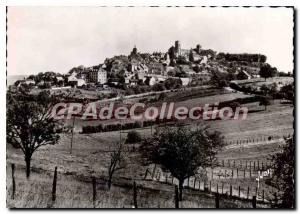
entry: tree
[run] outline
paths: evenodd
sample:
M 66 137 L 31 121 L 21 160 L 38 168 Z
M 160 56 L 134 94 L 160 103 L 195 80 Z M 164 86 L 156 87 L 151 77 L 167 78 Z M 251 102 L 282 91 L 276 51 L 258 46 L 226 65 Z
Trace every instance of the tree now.
M 290 83 L 290 84 L 285 85 L 281 87 L 280 92 L 281 93 L 283 98 L 288 99 L 286 100 L 294 101 L 294 83 Z
M 108 167 L 108 187 L 110 190 L 111 186 L 112 180 L 114 173 L 120 170 L 125 168 L 125 161 L 123 149 L 123 144 L 122 142 L 118 142 L 117 144 L 116 142 L 116 147 L 110 154 L 110 163 Z
M 270 77 L 274 77 L 277 71 L 278 70 L 274 67 L 271 67 L 270 64 L 266 63 L 267 64 L 263 64 L 260 69 L 259 74 L 263 79 L 264 77 L 266 82 L 266 79 Z
M 261 97 L 259 105 L 263 105 L 265 108 L 265 112 L 267 110 L 267 106 L 271 104 L 270 99 L 269 97 L 265 96 L 263 97 Z
M 173 128 L 165 128 L 156 132 L 153 137 L 145 139 L 140 148 L 142 153 L 142 156 L 147 163 L 159 164 L 163 170 L 171 173 L 173 177 L 177 178 L 179 181 L 179 199 L 182 200 L 182 193 L 184 180 L 197 174 L 200 167 L 205 168 L 215 164 L 215 156 L 218 150 L 222 148 L 223 144 L 223 139 L 219 132 L 210 132 L 205 128 L 198 128 L 194 130 L 181 127 L 177 127 Z
M 136 131 L 132 131 L 128 132 L 128 133 L 125 143 L 128 144 L 133 144 L 140 143 L 142 140 L 142 138 L 140 134 Z
M 59 136 L 57 133 L 57 121 L 55 121 L 51 114 L 51 109 L 55 102 L 54 98 L 47 92 L 44 91 L 37 95 L 30 95 L 25 92 L 20 92 L 15 94 L 9 93 L 7 95 L 7 142 L 13 145 L 17 145 L 17 148 L 20 148 L 24 154 L 26 166 L 26 173 L 27 179 L 30 175 L 30 168 L 31 160 L 32 156 L 37 149 L 43 146 L 56 144 L 58 142 Z
M 273 159 L 275 163 L 275 166 L 273 175 L 272 182 L 279 191 L 280 193 L 279 198 L 281 202 L 279 205 L 280 208 L 294 208 L 295 206 L 295 143 L 294 139 L 291 137 L 287 139 L 285 139 L 286 143 L 283 148 L 283 151 L 273 156 Z
M 266 96 L 268 94 L 269 90 L 268 86 L 266 84 L 262 84 L 264 85 L 261 85 L 260 90 L 262 93 L 262 94 Z

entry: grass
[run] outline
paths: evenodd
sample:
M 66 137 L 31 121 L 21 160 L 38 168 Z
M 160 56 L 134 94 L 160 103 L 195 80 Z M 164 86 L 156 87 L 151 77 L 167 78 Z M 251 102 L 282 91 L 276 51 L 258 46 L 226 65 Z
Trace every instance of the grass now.
M 71 155 L 70 150 L 71 134 L 62 134 L 58 144 L 41 148 L 34 154 L 32 162 L 33 172 L 29 182 L 25 177 L 25 166 L 23 154 L 7 144 L 7 207 L 40 207 L 93 208 L 92 195 L 91 175 L 97 177 L 97 198 L 96 207 L 111 208 L 132 207 L 132 183 L 133 179 L 137 180 L 139 188 L 138 196 L 139 206 L 146 208 L 150 207 L 159 208 L 174 207 L 174 190 L 173 186 L 156 181 L 142 181 L 146 168 L 140 164 L 138 153 L 131 151 L 126 154 L 127 167 L 115 175 L 111 191 L 107 190 L 104 182 L 107 172 L 110 151 L 114 148 L 114 144 L 120 140 L 120 131 L 90 134 L 74 134 L 73 149 Z M 210 129 L 220 131 L 225 137 L 225 141 L 232 141 L 274 136 L 281 136 L 293 133 L 293 106 L 276 102 L 272 105 L 267 107 L 267 111 L 263 111 L 261 106 L 257 103 L 247 104 L 251 110 L 262 110 L 248 114 L 247 120 L 207 121 L 201 121 L 202 124 L 209 125 Z M 218 160 L 257 161 L 269 161 L 270 157 L 281 149 L 279 140 L 272 143 L 264 142 L 246 145 L 234 145 L 226 147 L 217 155 Z M 190 207 L 215 208 L 214 196 L 206 193 L 187 189 L 182 207 Z M 193 105 L 201 103 L 212 103 L 219 100 L 229 100 L 245 94 L 233 93 L 187 100 L 179 103 L 183 105 Z M 226 190 L 228 193 L 228 185 L 232 184 L 239 185 L 243 188 L 243 195 L 249 185 L 252 189 L 257 185 L 254 177 L 250 179 L 230 178 L 220 181 L 213 179 L 213 189 L 217 183 L 225 182 Z M 220 207 L 252 207 L 251 202 L 232 199 L 227 199 L 223 197 L 220 202 Z M 56 203 L 52 204 L 51 199 L 51 189 L 54 166 L 58 167 L 59 172 Z M 10 163 L 15 163 L 17 167 L 16 172 L 17 191 L 15 200 L 11 200 L 11 180 Z M 266 189 L 266 198 L 271 196 L 272 189 L 262 182 L 261 186 Z M 144 137 L 151 136 L 151 129 L 138 130 Z M 196 121 L 189 126 L 193 128 L 200 121 Z M 230 167 L 225 167 L 221 170 L 230 170 L 236 168 Z M 121 136 L 122 141 L 127 137 L 124 132 Z M 261 204 L 262 208 L 270 205 Z M 222 168 L 215 168 L 216 172 Z M 237 190 L 233 189 L 235 194 Z

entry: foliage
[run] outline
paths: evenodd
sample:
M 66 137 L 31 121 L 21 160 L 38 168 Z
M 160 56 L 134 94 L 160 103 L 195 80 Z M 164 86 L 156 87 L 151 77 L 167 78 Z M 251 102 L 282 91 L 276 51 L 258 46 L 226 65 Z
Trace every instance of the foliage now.
M 290 139 L 286 139 L 286 144 L 284 145 L 282 153 L 279 153 L 273 156 L 273 160 L 275 161 L 274 175 L 272 179 L 272 180 L 276 188 L 280 190 L 281 194 L 278 196 L 281 202 L 279 205 L 280 208 L 294 208 L 295 206 L 295 142 L 293 138 L 288 138 Z
M 138 132 L 133 130 L 133 131 L 128 132 L 128 133 L 125 143 L 128 144 L 133 144 L 140 143 L 142 141 L 142 137 L 141 136 Z
M 264 97 L 261 97 L 259 105 L 261 105 L 265 106 L 265 110 L 267 110 L 267 106 L 271 104 L 270 99 L 270 97 L 266 96 L 262 96 Z
M 168 171 L 176 178 L 179 180 L 180 199 L 182 199 L 182 187 L 184 180 L 198 173 L 200 167 L 204 168 L 215 164 L 215 156 L 218 150 L 222 148 L 223 144 L 223 139 L 219 132 L 210 132 L 205 128 L 200 128 L 193 130 L 181 127 L 176 127 L 174 128 L 165 128 L 156 132 L 152 138 L 145 139 L 140 148 L 143 156 L 146 161 L 152 163 L 159 164 L 163 170 Z
M 33 153 L 41 146 L 50 145 L 56 144 L 59 138 L 57 131 L 57 122 L 52 118 L 51 113 L 51 108 L 55 103 L 55 99 L 47 92 L 44 91 L 37 95 L 31 95 L 27 93 L 16 93 L 18 94 L 8 93 L 7 96 L 7 142 L 20 148 L 24 154 L 25 158 L 26 166 L 26 174 L 28 178 L 30 174 L 30 164 Z
M 277 69 L 275 67 L 271 67 L 271 65 L 267 63 L 265 64 L 263 64 L 260 69 L 259 74 L 262 78 L 266 78 L 265 79 L 270 77 L 274 77 L 277 72 Z

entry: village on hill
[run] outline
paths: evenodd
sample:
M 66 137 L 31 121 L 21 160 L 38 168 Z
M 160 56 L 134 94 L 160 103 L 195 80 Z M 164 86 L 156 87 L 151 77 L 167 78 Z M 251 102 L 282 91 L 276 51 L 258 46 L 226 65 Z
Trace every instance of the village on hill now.
M 219 53 L 210 49 L 203 49 L 199 43 L 194 48 L 186 49 L 182 48 L 179 40 L 174 43 L 166 52 L 140 53 L 135 45 L 129 55 L 120 55 L 105 59 L 103 63 L 94 66 L 86 67 L 82 65 L 73 68 L 65 74 L 53 72 L 54 71 L 41 72 L 36 75 L 31 75 L 25 79 L 17 81 L 11 88 L 23 86 L 27 86 L 32 89 L 51 89 L 55 90 L 73 88 L 77 88 L 86 89 L 92 91 L 103 91 L 107 94 L 114 90 L 114 94 L 110 94 L 109 97 L 114 97 L 120 94 L 128 95 L 137 94 L 153 91 L 160 91 L 205 85 L 211 83 L 220 84 L 227 87 L 230 81 L 239 80 L 247 80 L 260 77 L 260 68 L 264 66 L 272 70 L 270 76 L 290 76 L 290 73 L 278 72 L 276 68 L 268 65 L 266 56 L 258 53 L 252 54 L 241 54 Z

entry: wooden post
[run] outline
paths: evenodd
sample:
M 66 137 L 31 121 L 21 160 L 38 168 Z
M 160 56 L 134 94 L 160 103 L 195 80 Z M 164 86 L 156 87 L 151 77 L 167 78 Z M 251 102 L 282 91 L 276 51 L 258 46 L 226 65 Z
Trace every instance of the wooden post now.
M 222 162 L 223 168 L 225 165 L 224 160 L 223 158 Z
M 264 203 L 264 190 L 262 190 L 262 200 Z
M 234 174 L 233 172 L 233 168 L 232 170 L 232 179 Z
M 219 190 L 218 186 L 218 182 L 217 184 L 217 191 L 216 191 L 218 194 L 218 188 Z
M 223 189 L 224 191 L 224 182 L 222 182 L 222 194 L 224 194 Z
M 56 191 L 57 177 L 57 167 L 55 167 L 54 176 L 52 188 L 52 201 L 53 203 L 56 199 Z
M 235 159 L 233 163 L 234 165 L 233 166 L 235 167 Z
M 247 199 L 249 199 L 249 197 L 250 189 L 248 185 L 247 194 Z
M 11 166 L 12 172 L 12 194 L 11 199 L 13 199 L 14 201 L 15 195 L 16 186 L 15 183 L 15 165 L 14 162 Z
M 256 196 L 253 196 L 252 203 L 253 208 L 256 208 Z
M 215 195 L 215 200 L 216 208 L 219 208 L 219 195 L 217 192 Z
M 194 178 L 194 185 L 193 186 L 195 190 L 196 184 L 196 178 Z
M 211 180 L 210 183 L 210 193 L 212 191 L 211 186 Z
M 237 173 L 237 179 L 238 177 L 238 168 L 236 169 Z
M 238 196 L 240 199 L 240 185 L 238 188 Z
M 179 197 L 178 188 L 176 184 L 175 186 L 175 208 L 177 208 L 178 210 L 179 206 Z
M 72 154 L 73 143 L 74 131 L 74 130 L 75 116 L 73 116 L 72 130 L 71 135 L 71 143 L 70 150 L 70 154 Z
M 152 174 L 152 178 L 153 180 L 155 173 L 156 169 L 156 165 L 155 163 Z
M 138 208 L 137 201 L 137 190 L 136 183 L 134 180 L 133 187 L 133 198 L 134 208 Z
M 230 185 L 230 196 L 232 196 L 232 185 Z
M 145 173 L 144 180 L 146 180 L 148 173 L 149 169 L 147 168 Z
M 93 193 L 93 206 L 95 209 L 96 201 L 96 181 L 95 177 L 92 177 L 92 181 Z

